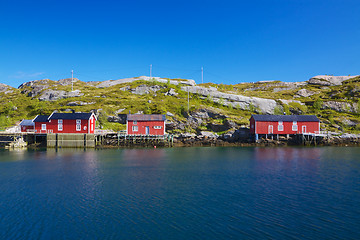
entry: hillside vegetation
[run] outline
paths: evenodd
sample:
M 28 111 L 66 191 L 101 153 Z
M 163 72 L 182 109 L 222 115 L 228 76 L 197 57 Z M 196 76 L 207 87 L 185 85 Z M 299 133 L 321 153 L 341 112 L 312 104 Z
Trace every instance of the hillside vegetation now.
M 75 79 L 72 92 L 71 79 L 64 79 L 57 81 L 47 80 L 38 80 L 25 83 L 16 89 L 1 83 L 0 87 L 0 129 L 4 129 L 19 123 L 23 119 L 31 119 L 40 114 L 50 114 L 55 110 L 62 112 L 74 110 L 78 112 L 86 112 L 93 111 L 98 116 L 99 128 L 117 131 L 126 128 L 117 114 L 135 113 L 158 114 L 167 114 L 168 124 L 167 130 L 172 133 L 210 131 L 222 134 L 240 127 L 248 127 L 251 114 L 316 114 L 321 120 L 321 126 L 324 130 L 360 133 L 360 76 L 348 77 L 316 76 L 308 81 L 293 83 L 273 81 L 250 83 L 242 83 L 230 85 L 208 83 L 197 85 L 192 80 L 155 78 L 143 77 L 111 81 L 97 82 L 85 82 Z M 189 97 L 189 111 L 188 108 L 188 95 Z

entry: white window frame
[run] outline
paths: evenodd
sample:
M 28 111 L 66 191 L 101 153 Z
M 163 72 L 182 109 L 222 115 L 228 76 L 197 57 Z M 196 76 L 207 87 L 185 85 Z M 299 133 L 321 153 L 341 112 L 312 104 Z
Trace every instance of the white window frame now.
M 58 119 L 58 131 L 63 131 L 63 120 L 62 119 Z
M 45 125 L 47 124 L 41 124 L 41 130 L 46 131 L 47 126 Z
M 154 126 L 154 129 L 162 129 L 162 126 Z
M 292 126 L 292 131 L 298 131 L 298 125 L 294 124 Z
M 138 132 L 138 126 L 132 126 L 132 131 L 134 132 Z
M 135 119 L 133 122 L 133 125 L 137 125 L 137 121 Z
M 76 131 L 81 131 L 81 119 L 76 119 Z
M 284 125 L 280 124 L 278 126 L 278 131 L 284 131 Z

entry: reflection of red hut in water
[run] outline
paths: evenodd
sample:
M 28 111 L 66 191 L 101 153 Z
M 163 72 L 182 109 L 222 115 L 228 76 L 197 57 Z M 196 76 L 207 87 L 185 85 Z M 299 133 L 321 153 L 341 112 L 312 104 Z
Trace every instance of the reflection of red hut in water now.
M 312 133 L 316 133 L 320 131 L 320 122 L 318 118 L 314 115 L 252 115 L 250 119 L 250 133 L 255 135 L 257 140 L 260 135 L 286 135 L 297 134 Z

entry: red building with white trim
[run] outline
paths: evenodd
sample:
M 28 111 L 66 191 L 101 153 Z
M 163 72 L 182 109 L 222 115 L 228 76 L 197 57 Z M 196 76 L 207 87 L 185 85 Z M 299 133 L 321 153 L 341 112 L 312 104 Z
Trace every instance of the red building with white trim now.
M 250 133 L 257 135 L 268 135 L 274 134 L 281 135 L 309 133 L 315 133 L 320 131 L 320 120 L 314 115 L 252 115 L 250 119 Z
M 92 113 L 52 113 L 50 116 L 46 115 L 38 115 L 33 121 L 35 124 L 35 133 L 80 133 L 84 134 L 85 133 L 93 134 L 95 129 L 96 119 L 95 115 Z
M 166 119 L 165 115 L 157 114 L 128 114 L 126 123 L 127 125 L 126 127 L 127 135 L 165 135 L 165 123 Z
M 22 120 L 22 123 L 21 121 L 20 126 L 21 132 L 34 132 L 34 129 L 35 125 L 33 121 L 34 120 Z

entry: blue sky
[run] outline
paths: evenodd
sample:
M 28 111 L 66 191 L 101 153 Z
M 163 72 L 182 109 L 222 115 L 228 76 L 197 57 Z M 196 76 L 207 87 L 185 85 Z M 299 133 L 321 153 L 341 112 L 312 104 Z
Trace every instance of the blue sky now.
M 54 80 L 70 77 L 70 71 L 74 68 L 74 76 L 84 81 L 95 81 L 149 75 L 149 64 L 153 65 L 153 76 L 176 78 L 190 78 L 201 84 L 201 67 L 204 67 L 204 82 L 232 84 L 264 80 L 303 81 L 320 74 L 347 75 L 360 74 L 360 0 L 261 0 L 235 1 L 223 0 L 219 1 L 175 0 L 160 1 L 156 0 L 148 1 L 137 0 L 119 1 L 104 0 L 100 1 L 75 1 L 63 0 L 46 1 L 0 0 L 0 82 L 16 87 L 26 81 L 48 78 Z

